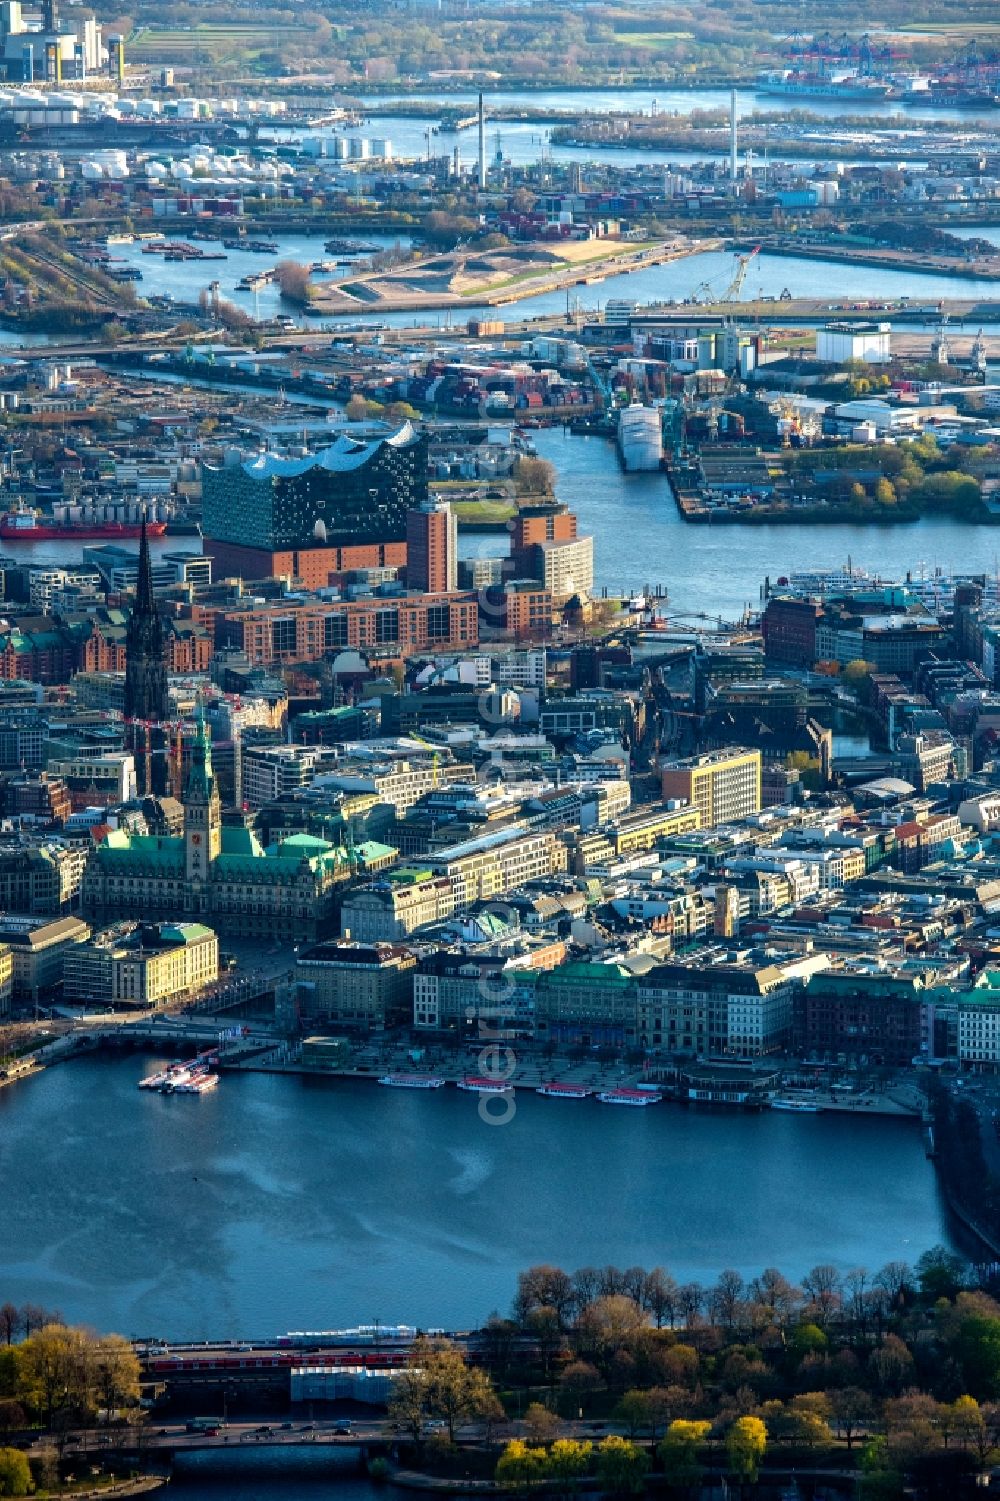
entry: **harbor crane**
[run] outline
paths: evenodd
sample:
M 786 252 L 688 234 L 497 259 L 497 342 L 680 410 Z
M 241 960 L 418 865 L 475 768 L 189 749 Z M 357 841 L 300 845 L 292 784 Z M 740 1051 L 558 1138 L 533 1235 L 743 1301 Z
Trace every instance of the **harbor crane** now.
M 757 245 L 748 253 L 737 255 L 735 272 L 721 299 L 723 303 L 737 302 L 740 298 L 750 264 L 760 252 L 761 246 Z
M 713 304 L 728 305 L 739 301 L 750 265 L 760 252 L 761 248 L 758 244 L 749 252 L 735 255 L 733 275 L 721 294 L 712 283 L 705 281 L 697 286 L 691 296 L 693 302 L 708 302 Z

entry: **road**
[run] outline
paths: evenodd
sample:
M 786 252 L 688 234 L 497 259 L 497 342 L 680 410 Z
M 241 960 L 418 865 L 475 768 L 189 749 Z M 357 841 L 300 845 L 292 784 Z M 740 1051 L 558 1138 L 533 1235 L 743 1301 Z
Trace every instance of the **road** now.
M 218 1418 L 218 1432 L 189 1432 L 186 1420 L 158 1421 L 152 1418 L 141 1439 L 143 1451 L 185 1451 L 259 1444 L 296 1446 L 315 1443 L 344 1447 L 373 1442 L 388 1443 L 400 1437 L 398 1431 L 386 1417 L 330 1417 L 308 1422 L 298 1418 L 282 1419 L 224 1421 Z M 607 1421 L 570 1421 L 562 1423 L 561 1436 L 592 1439 L 596 1441 L 610 1433 L 623 1433 L 621 1426 Z M 106 1447 L 109 1431 L 105 1429 L 92 1429 L 76 1433 L 67 1447 L 69 1452 L 92 1453 Z M 467 1442 L 483 1441 L 487 1436 L 482 1424 L 472 1423 L 456 1428 L 456 1439 Z M 524 1435 L 525 1426 L 522 1420 L 512 1420 L 502 1428 L 506 1437 Z M 442 1420 L 426 1423 L 425 1432 L 428 1436 L 446 1429 Z M 196 1421 L 207 1423 L 212 1420 L 204 1416 Z M 48 1441 L 38 1440 L 40 1447 Z

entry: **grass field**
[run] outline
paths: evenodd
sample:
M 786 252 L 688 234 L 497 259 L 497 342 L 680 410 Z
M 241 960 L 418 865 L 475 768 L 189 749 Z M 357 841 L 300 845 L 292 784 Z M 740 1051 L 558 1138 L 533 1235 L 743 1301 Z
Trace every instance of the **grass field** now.
M 196 55 L 209 55 L 216 60 L 253 58 L 262 52 L 279 50 L 298 34 L 304 43 L 311 34 L 307 29 L 275 27 L 251 24 L 203 24 L 189 28 L 137 27 L 127 43 L 129 56 L 139 61 L 184 61 Z
M 653 50 L 663 50 L 679 40 L 692 40 L 693 33 L 685 31 L 661 32 L 630 32 L 616 32 L 616 39 L 626 45 Z
M 996 22 L 985 21 L 979 22 L 915 22 L 909 25 L 903 24 L 894 29 L 903 34 L 914 33 L 937 37 L 975 38 L 982 36 L 1000 36 L 1000 19 Z

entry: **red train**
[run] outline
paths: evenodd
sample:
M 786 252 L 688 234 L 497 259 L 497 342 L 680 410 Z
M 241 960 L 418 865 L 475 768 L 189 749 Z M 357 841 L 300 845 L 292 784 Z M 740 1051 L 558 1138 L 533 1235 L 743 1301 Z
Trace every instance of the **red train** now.
M 328 1349 L 267 1351 L 221 1351 L 187 1352 L 178 1355 L 160 1354 L 148 1357 L 144 1366 L 148 1375 L 163 1378 L 181 1375 L 209 1374 L 218 1371 L 280 1370 L 307 1365 L 329 1365 L 362 1366 L 372 1369 L 390 1369 L 407 1365 L 408 1353 L 404 1350 L 378 1351 L 333 1347 Z

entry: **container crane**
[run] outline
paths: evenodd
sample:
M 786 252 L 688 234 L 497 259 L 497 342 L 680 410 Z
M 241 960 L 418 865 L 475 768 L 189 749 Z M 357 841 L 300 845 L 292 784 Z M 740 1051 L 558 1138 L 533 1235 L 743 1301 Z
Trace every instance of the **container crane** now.
M 595 388 L 600 394 L 606 410 L 612 407 L 612 395 L 610 383 L 607 379 L 597 368 L 589 351 L 585 351 L 585 361 L 588 372 Z

